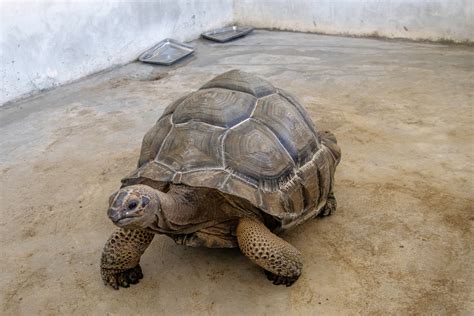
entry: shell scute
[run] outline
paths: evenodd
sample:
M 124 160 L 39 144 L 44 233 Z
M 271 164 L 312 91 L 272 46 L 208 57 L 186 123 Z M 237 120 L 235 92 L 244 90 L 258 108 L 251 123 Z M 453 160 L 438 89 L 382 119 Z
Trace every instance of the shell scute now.
M 304 117 L 293 104 L 278 94 L 274 94 L 260 100 L 252 116 L 255 119 L 269 127 L 282 143 L 297 165 L 303 165 L 308 161 L 319 148 L 316 135 L 308 127 Z
M 226 193 L 239 192 L 237 195 L 245 199 L 254 205 L 257 206 L 261 204 L 261 196 L 259 191 L 257 187 L 251 185 L 245 180 L 233 175 L 232 175 L 218 188 Z
M 143 139 L 142 144 L 138 167 L 140 167 L 147 162 L 155 159 L 156 156 L 161 147 L 162 144 L 172 127 L 171 119 L 171 115 L 166 115 L 161 117 L 157 122 L 145 135 Z
M 225 154 L 225 163 L 227 168 L 231 168 L 235 172 L 251 179 L 255 183 L 260 183 L 260 185 L 266 185 L 277 188 L 279 179 L 286 176 L 294 169 L 294 165 L 293 161 L 276 137 L 267 127 L 251 119 L 230 130 L 225 140 L 224 146 Z
M 216 77 L 204 85 L 201 89 L 222 88 L 247 93 L 259 98 L 272 94 L 276 92 L 274 86 L 267 81 L 260 78 L 251 74 L 247 73 L 237 70 L 232 70 Z
M 249 116 L 253 109 L 257 100 L 254 96 L 240 92 L 217 88 L 200 90 L 193 93 L 187 98 L 182 101 L 176 108 L 173 113 L 173 123 L 178 124 L 185 123 L 192 120 L 202 122 L 216 126 L 226 128 L 234 126 Z
M 217 128 L 196 122 L 189 122 L 189 123 L 173 127 L 162 144 L 160 150 L 155 159 L 158 162 L 171 167 L 173 170 L 182 172 L 191 171 L 195 169 L 222 167 L 221 156 L 222 158 L 220 139 L 225 130 Z

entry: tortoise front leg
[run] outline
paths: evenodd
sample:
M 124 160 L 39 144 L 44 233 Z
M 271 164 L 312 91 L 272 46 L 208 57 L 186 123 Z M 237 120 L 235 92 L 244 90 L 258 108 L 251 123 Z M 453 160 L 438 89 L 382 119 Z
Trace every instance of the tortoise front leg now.
M 288 286 L 292 285 L 298 278 L 302 271 L 303 261 L 301 253 L 294 247 L 271 232 L 263 223 L 247 218 L 241 218 L 237 227 L 237 237 L 239 246 L 242 252 L 252 261 L 264 269 L 269 280 L 273 281 L 273 284 L 284 284 Z
M 154 234 L 141 229 L 119 229 L 110 236 L 104 247 L 101 258 L 101 275 L 105 285 L 109 285 L 118 290 L 120 286 L 127 287 L 131 284 L 136 284 L 143 276 L 139 262 L 141 256 L 152 241 Z

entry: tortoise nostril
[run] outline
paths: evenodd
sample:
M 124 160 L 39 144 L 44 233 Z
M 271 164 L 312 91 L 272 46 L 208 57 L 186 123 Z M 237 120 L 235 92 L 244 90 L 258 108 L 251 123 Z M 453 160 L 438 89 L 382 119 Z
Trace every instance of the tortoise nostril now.
M 116 220 L 120 217 L 120 215 L 118 211 L 112 208 L 110 208 L 107 210 L 107 214 L 109 218 L 115 221 Z

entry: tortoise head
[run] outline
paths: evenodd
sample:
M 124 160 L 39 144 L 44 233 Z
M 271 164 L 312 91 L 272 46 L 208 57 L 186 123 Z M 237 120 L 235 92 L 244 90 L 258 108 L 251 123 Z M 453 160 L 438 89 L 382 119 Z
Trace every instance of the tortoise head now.
M 156 213 L 160 207 L 160 203 L 158 195 L 155 190 L 150 187 L 143 185 L 132 185 L 121 189 L 110 196 L 109 201 L 109 208 L 107 212 L 108 216 L 112 221 L 116 225 L 123 228 L 145 228 L 150 226 L 156 219 Z

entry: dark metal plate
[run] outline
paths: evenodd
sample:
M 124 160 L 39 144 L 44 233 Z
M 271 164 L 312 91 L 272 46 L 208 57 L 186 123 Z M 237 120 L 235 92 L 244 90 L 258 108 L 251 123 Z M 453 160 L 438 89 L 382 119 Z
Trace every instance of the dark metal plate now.
M 165 65 L 170 65 L 190 54 L 194 52 L 194 48 L 193 47 L 172 39 L 168 38 L 160 42 L 148 50 L 143 53 L 139 56 L 139 60 L 143 62 L 150 63 Z
M 201 36 L 204 38 L 218 42 L 226 42 L 246 35 L 253 31 L 253 27 L 230 26 L 202 33 Z

